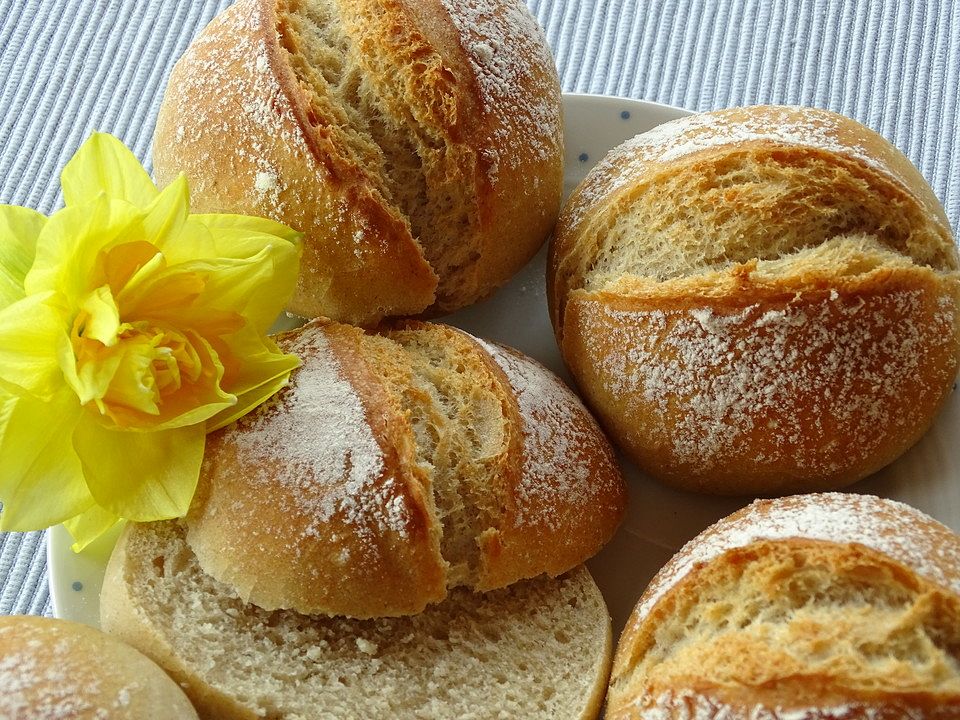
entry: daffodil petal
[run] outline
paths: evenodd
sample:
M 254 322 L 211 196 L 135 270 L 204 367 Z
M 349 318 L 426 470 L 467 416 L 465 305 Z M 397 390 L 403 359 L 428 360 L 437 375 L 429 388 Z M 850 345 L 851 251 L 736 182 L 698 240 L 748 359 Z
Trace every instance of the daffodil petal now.
M 149 372 L 154 358 L 154 347 L 149 338 L 140 337 L 125 341 L 96 362 L 89 363 L 89 372 L 82 372 L 80 376 L 84 389 L 81 399 L 85 402 L 91 399 L 102 399 L 108 396 L 111 402 L 147 415 L 159 416 L 160 410 L 156 400 L 155 390 L 143 381 L 151 377 Z
M 122 237 L 141 227 L 145 212 L 124 201 L 111 200 L 104 194 L 89 203 L 66 207 L 50 217 L 37 239 L 35 261 L 24 281 L 24 289 L 28 295 L 49 290 L 58 290 L 69 302 L 76 302 L 91 289 L 92 284 L 99 285 L 91 282 L 101 252 Z
M 7 205 L 0 205 L 0 309 L 24 297 L 24 279 L 34 260 L 36 240 L 46 221 L 46 217 L 32 209 Z
M 189 325 L 189 318 L 185 317 L 184 311 L 194 305 L 201 294 L 206 283 L 203 275 L 183 269 L 183 264 L 172 268 L 162 268 L 149 275 L 133 278 L 119 294 L 118 301 L 128 316 L 142 320 L 166 320 L 177 326 Z M 203 308 L 199 311 L 204 318 L 209 318 L 210 308 Z
M 65 204 L 69 207 L 89 202 L 101 193 L 128 202 L 137 207 L 146 207 L 157 197 L 158 191 L 147 173 L 132 152 L 115 137 L 104 133 L 93 133 L 66 165 L 61 175 L 61 182 Z
M 155 244 L 162 252 L 170 239 L 178 237 L 189 214 L 189 193 L 188 186 L 185 176 L 181 175 L 163 190 L 147 208 L 148 212 L 143 220 L 143 239 Z
M 270 379 L 242 394 L 237 396 L 237 405 L 219 413 L 208 421 L 207 427 L 210 432 L 222 428 L 239 419 L 259 406 L 288 384 L 289 380 L 289 370 L 281 375 Z
M 117 343 L 120 326 L 119 308 L 108 286 L 103 286 L 91 292 L 82 302 L 80 308 L 88 316 L 81 333 L 83 337 L 96 340 L 109 347 Z
M 56 351 L 58 364 L 65 382 L 80 398 L 81 405 L 91 398 L 84 398 L 83 382 L 78 375 L 77 360 L 71 338 L 64 332 L 56 342 Z
M 80 461 L 73 447 L 71 439 L 82 412 L 76 398 L 67 389 L 46 402 L 27 397 L 0 396 L 0 498 L 3 502 L 3 511 L 0 515 L 0 531 L 21 531 L 43 529 L 85 511 L 94 501 L 86 486 Z
M 232 288 L 225 283 L 213 282 L 208 284 L 207 292 L 211 303 L 236 307 L 233 303 L 243 303 L 240 309 L 251 325 L 261 333 L 265 333 L 288 304 L 293 294 L 299 269 L 300 246 L 281 241 L 270 245 L 266 263 L 270 269 L 268 273 L 251 274 L 247 282 L 248 287 L 244 287 L 242 282 Z
M 234 328 L 218 329 L 210 324 L 215 316 L 211 311 L 216 310 L 241 317 L 259 333 L 264 334 L 288 301 L 295 283 L 298 259 L 297 248 L 281 239 L 277 244 L 264 246 L 257 254 L 247 258 L 216 258 L 188 261 L 168 268 L 137 288 L 136 292 L 120 296 L 120 305 L 137 316 L 201 330 L 208 335 L 211 331 L 219 334 L 235 331 L 240 323 L 234 323 Z M 200 292 L 188 302 L 175 303 L 170 288 L 178 276 L 201 279 Z M 184 292 L 179 297 L 188 298 Z
M 74 552 L 81 552 L 94 541 L 109 531 L 123 519 L 98 505 L 94 504 L 87 510 L 72 518 L 65 520 L 63 524 L 75 541 L 71 547 Z
M 132 521 L 152 521 L 183 516 L 188 509 L 195 490 L 203 454 L 205 433 L 202 425 L 145 433 L 110 430 L 90 416 L 84 416 L 73 434 L 74 445 L 81 460 L 89 489 L 97 503 L 109 512 Z
M 174 317 L 192 322 L 196 317 L 202 321 L 205 307 L 242 313 L 250 321 L 250 316 L 244 309 L 253 310 L 252 297 L 259 287 L 270 282 L 274 274 L 274 266 L 271 259 L 272 249 L 268 247 L 261 250 L 258 254 L 248 258 L 220 258 L 189 261 L 168 269 L 170 274 L 189 274 L 203 279 L 202 292 L 193 300 L 192 307 L 173 308 Z M 143 312 L 159 317 L 150 307 L 144 307 Z
M 218 257 L 217 246 L 211 231 L 205 224 L 198 222 L 197 218 L 202 216 L 190 213 L 177 236 L 168 236 L 162 239 L 160 248 L 171 265 L 200 258 Z
M 150 281 L 153 276 L 164 271 L 167 265 L 165 257 L 161 252 L 157 251 L 150 259 L 143 261 L 122 283 L 116 282 L 121 278 L 115 278 L 112 287 L 117 296 L 117 300 L 126 310 L 130 311 L 130 304 L 128 300 L 131 293 L 136 293 L 137 288 Z M 118 248 L 107 256 L 111 259 L 115 257 L 114 253 L 119 253 L 126 250 L 131 250 L 133 244 L 131 243 Z M 121 257 L 121 261 L 129 259 Z
M 228 351 L 217 351 L 221 357 L 226 356 L 233 358 L 236 367 L 231 369 L 228 387 L 237 397 L 237 405 L 220 412 L 208 421 L 208 429 L 212 431 L 231 423 L 261 404 L 287 384 L 291 371 L 300 366 L 301 362 L 296 355 L 282 353 L 270 338 L 259 336 L 252 332 L 246 332 L 230 338 L 231 343 Z
M 261 332 L 265 332 L 287 305 L 294 290 L 299 268 L 302 234 L 294 231 L 286 226 L 268 219 L 236 215 L 192 215 L 190 220 L 205 224 L 214 239 L 216 256 L 220 258 L 251 259 L 262 256 L 262 260 L 270 264 L 270 277 L 245 299 L 245 315 Z M 269 249 L 264 256 L 264 249 Z
M 158 414 L 145 413 L 139 405 L 124 401 L 123 396 L 115 396 L 115 391 L 122 389 L 117 380 L 112 383 L 108 396 L 107 413 L 117 426 L 144 431 L 167 430 L 205 422 L 209 418 L 236 404 L 236 397 L 223 389 L 224 367 L 212 345 L 202 337 L 194 333 L 188 333 L 187 337 L 197 355 L 198 377 L 183 383 L 179 390 L 164 397 L 162 403 L 157 404 Z M 118 380 L 124 371 L 122 366 L 117 373 Z
M 57 357 L 60 343 L 67 333 L 67 322 L 54 294 L 49 292 L 29 296 L 0 310 L 0 382 L 9 389 L 19 388 L 47 401 L 64 384 Z
M 125 357 L 124 349 L 114 346 L 113 348 L 105 349 L 95 361 L 85 362 L 82 366 L 73 368 L 73 372 L 63 374 L 68 383 L 75 392 L 81 404 L 103 399 L 107 393 L 123 362 Z
M 226 357 L 224 382 L 229 385 L 230 391 L 239 395 L 283 374 L 288 374 L 294 369 L 300 366 L 301 362 L 297 355 L 283 353 L 271 337 L 258 334 L 251 327 L 246 327 L 242 331 L 219 340 L 222 345 L 214 344 L 219 357 Z
M 299 243 L 303 234 L 281 223 L 261 217 L 231 214 L 209 214 L 195 213 L 190 217 L 201 223 L 212 231 L 216 240 L 216 255 L 227 257 L 242 257 L 256 252 L 257 245 L 263 242 L 257 238 L 263 235 L 278 237 L 295 244 Z

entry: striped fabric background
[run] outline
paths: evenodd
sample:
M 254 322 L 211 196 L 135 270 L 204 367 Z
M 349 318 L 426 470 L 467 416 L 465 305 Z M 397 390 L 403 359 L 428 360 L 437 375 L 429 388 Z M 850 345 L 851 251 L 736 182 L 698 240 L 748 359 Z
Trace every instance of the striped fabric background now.
M 857 118 L 889 138 L 918 165 L 944 203 L 955 230 L 960 222 L 960 127 L 960 5 L 950 0 L 893 0 L 862 2 L 843 0 L 527 0 L 554 50 L 564 91 L 610 94 L 652 100 L 699 110 L 754 103 L 790 103 L 826 107 Z M 59 170 L 93 128 L 117 134 L 149 166 L 151 136 L 166 76 L 193 36 L 230 0 L 0 0 L 0 202 L 29 206 L 48 214 L 60 204 Z M 50 612 L 42 533 L 0 535 L 0 614 Z

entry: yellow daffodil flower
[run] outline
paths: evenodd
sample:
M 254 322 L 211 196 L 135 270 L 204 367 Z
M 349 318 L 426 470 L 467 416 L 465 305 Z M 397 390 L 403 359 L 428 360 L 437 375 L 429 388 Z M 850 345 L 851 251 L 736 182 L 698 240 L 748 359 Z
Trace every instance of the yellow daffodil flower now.
M 280 224 L 262 218 L 189 213 L 188 186 L 183 176 L 160 192 L 131 152 L 111 135 L 95 134 L 82 146 L 60 175 L 65 207 L 48 218 L 27 208 L 0 206 L 0 499 L 3 503 L 0 530 L 32 530 L 64 522 L 80 549 L 122 519 L 149 521 L 184 516 L 194 493 L 203 454 L 205 433 L 237 419 L 283 387 L 298 358 L 281 353 L 266 332 L 292 294 L 299 264 L 299 234 Z

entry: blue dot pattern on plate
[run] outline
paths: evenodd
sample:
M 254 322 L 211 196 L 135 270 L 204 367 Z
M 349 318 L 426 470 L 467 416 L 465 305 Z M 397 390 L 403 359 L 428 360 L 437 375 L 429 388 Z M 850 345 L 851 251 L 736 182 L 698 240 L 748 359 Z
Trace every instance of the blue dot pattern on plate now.
M 82 590 L 83 586 L 82 582 L 78 581 L 74 581 L 71 586 L 73 590 L 78 592 Z
M 621 119 L 626 120 L 628 120 L 631 116 L 629 111 L 625 110 L 622 110 L 620 114 Z
M 584 152 L 585 153 L 581 153 L 578 157 L 579 162 L 586 162 L 589 158 L 588 154 Z

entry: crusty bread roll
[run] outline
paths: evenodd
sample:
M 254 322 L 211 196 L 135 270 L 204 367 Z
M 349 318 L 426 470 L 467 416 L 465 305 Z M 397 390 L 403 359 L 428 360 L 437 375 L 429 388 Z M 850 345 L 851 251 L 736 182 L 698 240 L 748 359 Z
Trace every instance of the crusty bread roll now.
M 183 720 L 197 719 L 197 715 L 183 691 L 152 661 L 130 646 L 93 628 L 69 621 L 29 616 L 0 616 L 0 718 L 7 720 Z
M 520 718 L 593 719 L 598 715 L 609 670 L 610 622 L 601 594 L 583 566 L 556 579 L 538 578 L 482 595 L 458 588 L 443 602 L 414 617 L 368 620 L 303 616 L 290 611 L 266 611 L 241 601 L 230 589 L 202 572 L 175 522 L 132 525 L 124 530 L 108 565 L 101 602 L 102 626 L 148 653 L 182 683 L 203 718 L 214 720 L 251 720 L 265 716 L 277 720 L 341 720 L 345 718 L 421 718 L 425 720 Z
M 760 501 L 718 522 L 685 546 L 655 577 L 635 609 L 618 646 L 608 697 L 606 719 L 698 720 L 936 720 L 960 717 L 960 536 L 912 507 L 875 497 L 833 493 Z
M 556 221 L 562 185 L 562 127 L 559 81 L 545 38 L 521 0 L 240 0 L 212 22 L 175 66 L 160 110 L 154 144 L 155 174 L 162 185 L 184 172 L 190 182 L 193 206 L 199 211 L 244 213 L 274 218 L 306 234 L 300 281 L 290 309 L 306 318 L 322 315 L 357 324 L 371 324 L 382 316 L 451 311 L 487 295 L 517 271 L 538 249 Z
M 261 409 L 209 437 L 196 496 L 187 518 L 188 540 L 205 571 L 236 589 L 241 598 L 258 606 L 363 618 L 412 614 L 444 598 L 455 585 L 485 591 L 545 573 L 554 576 L 568 571 L 597 552 L 612 536 L 625 510 L 625 485 L 608 442 L 580 401 L 548 370 L 514 351 L 481 342 L 453 327 L 408 321 L 376 334 L 321 319 L 278 338 L 278 345 L 304 360 L 287 387 Z
M 957 376 L 959 346 L 957 254 L 944 211 L 914 166 L 882 137 L 855 122 L 829 112 L 807 108 L 753 107 L 706 113 L 667 123 L 616 148 L 589 174 L 563 210 L 551 249 L 549 276 L 552 319 L 563 355 L 585 397 L 613 438 L 642 469 L 671 484 L 692 490 L 728 494 L 774 494 L 839 486 L 856 481 L 895 459 L 926 431 Z

